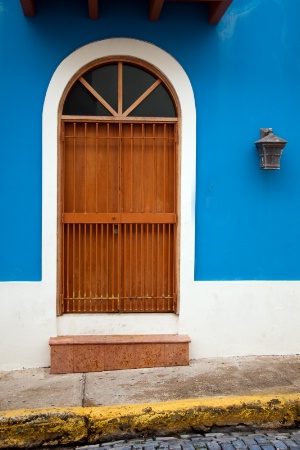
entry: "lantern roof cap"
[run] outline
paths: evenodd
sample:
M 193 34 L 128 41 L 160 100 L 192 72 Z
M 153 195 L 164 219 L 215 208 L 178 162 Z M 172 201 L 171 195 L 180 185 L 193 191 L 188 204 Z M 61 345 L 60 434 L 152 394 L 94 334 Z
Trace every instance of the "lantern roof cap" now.
M 254 143 L 257 144 L 273 144 L 271 145 L 278 144 L 283 144 L 285 145 L 288 141 L 285 140 L 274 134 L 272 128 L 261 128 L 260 131 L 260 136 L 261 138 Z

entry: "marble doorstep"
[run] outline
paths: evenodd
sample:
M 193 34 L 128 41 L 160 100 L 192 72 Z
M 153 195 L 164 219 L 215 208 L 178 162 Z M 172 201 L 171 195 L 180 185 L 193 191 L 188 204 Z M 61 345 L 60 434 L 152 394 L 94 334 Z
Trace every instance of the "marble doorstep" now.
M 190 338 L 185 335 L 163 335 L 118 335 L 110 336 L 106 335 L 80 336 L 60 336 L 50 338 L 51 360 L 50 370 L 52 374 L 65 373 L 94 372 L 140 368 L 180 366 L 189 365 L 189 348 Z

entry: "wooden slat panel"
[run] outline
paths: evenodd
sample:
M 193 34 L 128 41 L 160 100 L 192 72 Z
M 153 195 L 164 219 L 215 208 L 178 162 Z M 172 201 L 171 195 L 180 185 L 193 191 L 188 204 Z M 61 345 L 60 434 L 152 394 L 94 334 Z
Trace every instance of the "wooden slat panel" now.
M 62 187 L 64 192 L 62 221 L 63 225 L 64 267 L 63 274 L 64 312 L 174 312 L 175 284 L 175 259 L 176 195 L 176 158 L 174 134 L 177 126 L 169 123 L 152 124 L 148 123 L 112 124 L 97 122 L 66 122 L 64 126 L 63 179 Z
M 147 225 L 139 224 L 129 225 L 119 225 L 117 235 L 114 225 L 103 225 L 102 239 L 99 235 L 96 224 L 77 224 L 71 225 L 66 223 L 65 256 L 68 261 L 64 272 L 65 312 L 156 312 L 154 311 L 169 312 L 174 310 L 173 299 L 174 288 L 173 267 L 173 248 L 172 244 L 174 229 L 174 225 L 149 225 L 150 233 L 146 231 Z M 120 239 L 124 248 L 124 256 L 120 258 Z M 123 261 L 129 259 L 129 264 L 117 265 L 119 258 Z M 120 292 L 115 291 L 121 285 Z

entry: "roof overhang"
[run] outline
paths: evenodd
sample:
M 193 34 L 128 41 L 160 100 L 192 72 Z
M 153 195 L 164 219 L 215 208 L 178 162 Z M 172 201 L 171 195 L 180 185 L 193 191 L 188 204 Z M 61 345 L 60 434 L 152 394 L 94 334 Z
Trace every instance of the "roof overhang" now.
M 159 19 L 164 3 L 169 2 L 182 2 L 205 3 L 208 5 L 208 22 L 211 24 L 217 24 L 221 19 L 229 7 L 233 0 L 149 0 L 149 20 L 153 21 L 157 21 Z M 27 17 L 35 16 L 36 12 L 36 0 L 20 0 L 24 15 Z M 99 0 L 85 0 L 87 3 L 87 7 L 88 15 L 90 19 L 98 19 L 99 15 Z

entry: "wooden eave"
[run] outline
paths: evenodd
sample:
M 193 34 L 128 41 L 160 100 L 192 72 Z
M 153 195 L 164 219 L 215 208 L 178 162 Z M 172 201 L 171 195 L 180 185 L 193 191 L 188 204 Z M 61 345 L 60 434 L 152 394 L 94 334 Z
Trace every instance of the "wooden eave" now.
M 159 19 L 163 6 L 165 2 L 181 2 L 206 3 L 208 6 L 208 22 L 211 24 L 215 24 L 219 23 L 223 16 L 226 12 L 233 0 L 149 0 L 149 20 L 153 21 L 157 21 Z M 36 12 L 36 0 L 20 0 L 21 6 L 23 10 L 24 16 L 30 17 L 35 16 Z M 99 15 L 99 0 L 87 0 L 87 7 L 88 15 L 90 19 L 98 19 Z

